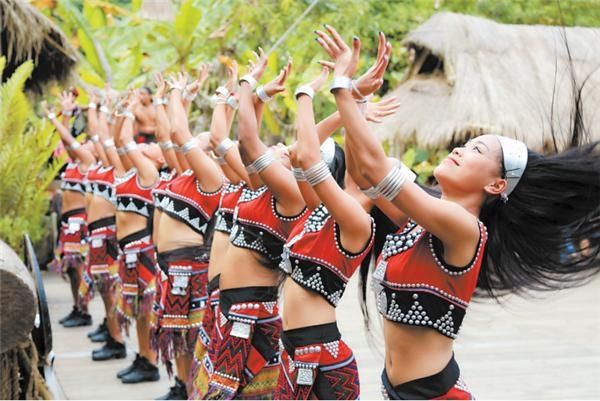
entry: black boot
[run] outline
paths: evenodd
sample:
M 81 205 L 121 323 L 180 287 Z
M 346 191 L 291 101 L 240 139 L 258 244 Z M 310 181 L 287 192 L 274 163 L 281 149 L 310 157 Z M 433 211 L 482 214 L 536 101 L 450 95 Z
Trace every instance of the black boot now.
M 85 326 L 89 326 L 92 325 L 92 319 L 90 314 L 83 312 L 79 310 L 76 310 L 73 317 L 64 321 L 62 325 L 66 328 Z
M 144 357 L 140 357 L 138 365 L 131 371 L 125 375 L 120 378 L 123 383 L 130 384 L 143 382 L 150 381 L 158 381 L 160 378 L 158 367 L 152 364 Z
M 139 363 L 140 359 L 140 356 L 137 352 L 134 360 L 131 365 L 130 365 L 126 368 L 123 369 L 118 372 L 117 373 L 117 378 L 121 379 L 121 378 L 129 373 L 135 369 Z
M 73 308 L 69 314 L 59 320 L 59 323 L 62 324 L 66 321 L 73 318 L 78 310 L 76 306 L 73 306 Z
M 87 336 L 93 342 L 105 342 L 108 340 L 108 336 L 107 321 L 105 317 L 103 321 L 97 328 L 97 329 L 88 333 Z
M 113 359 L 121 359 L 126 357 L 126 347 L 124 343 L 120 343 L 115 340 L 109 335 L 107 342 L 104 346 L 97 350 L 92 351 L 92 360 L 97 361 L 101 361 Z
M 187 400 L 188 398 L 186 386 L 184 382 L 177 377 L 175 377 L 175 385 L 171 387 L 168 393 L 161 397 L 156 400 Z

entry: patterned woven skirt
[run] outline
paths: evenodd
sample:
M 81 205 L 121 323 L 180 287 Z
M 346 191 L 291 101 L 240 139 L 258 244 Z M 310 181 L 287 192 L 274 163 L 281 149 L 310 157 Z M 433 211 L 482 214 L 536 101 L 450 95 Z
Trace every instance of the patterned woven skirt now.
M 118 279 L 119 267 L 119 247 L 116 238 L 115 216 L 97 220 L 89 224 L 89 249 L 86 267 L 82 276 L 79 292 L 81 302 L 87 304 L 93 297 L 96 290 L 103 296 L 114 290 L 114 285 Z
M 129 235 L 118 241 L 122 252 L 119 267 L 119 278 L 120 296 L 117 302 L 117 312 L 120 326 L 128 332 L 130 322 L 140 314 L 149 314 L 151 310 L 155 293 L 156 258 L 155 249 L 148 230 L 144 229 Z
M 205 246 L 194 246 L 158 253 L 158 260 L 161 270 L 167 272 L 166 284 L 161 287 L 160 310 L 153 346 L 159 353 L 161 359 L 171 373 L 171 361 L 176 357 L 186 355 L 192 356 L 208 300 L 207 290 L 208 258 L 209 254 Z
M 52 264 L 59 273 L 65 274 L 71 269 L 83 269 L 88 248 L 87 243 L 88 229 L 86 221 L 86 212 L 84 208 L 79 208 L 63 213 L 61 217 L 61 229 L 59 235 L 59 240 L 56 252 L 56 259 Z
M 414 380 L 409 382 L 394 386 L 390 382 L 384 368 L 381 376 L 382 382 L 382 394 L 385 399 L 401 400 L 404 399 L 433 399 L 456 400 L 471 400 L 476 398 L 470 391 L 460 376 L 460 369 L 453 356 L 452 358 L 444 369 L 438 373 L 427 377 Z
M 349 400 L 358 399 L 360 394 L 359 374 L 356 361 L 350 348 L 341 339 L 340 333 L 335 322 L 325 324 L 284 331 L 281 336 L 284 347 L 281 357 L 280 373 L 275 399 L 300 400 L 317 399 L 340 400 Z
M 208 391 L 201 397 L 207 399 L 273 399 L 279 373 L 279 342 L 282 326 L 277 304 L 278 294 L 278 287 L 251 287 L 243 288 L 220 290 L 220 311 L 214 328 L 218 337 L 212 370 L 208 384 Z
M 208 303 L 198 335 L 194 350 L 192 365 L 188 382 L 190 388 L 188 392 L 190 399 L 199 399 L 208 391 L 208 383 L 212 369 L 218 336 L 215 330 L 215 320 L 219 313 L 219 300 L 220 296 L 219 281 L 220 275 L 217 275 L 209 281 L 207 288 L 207 292 L 209 296 Z

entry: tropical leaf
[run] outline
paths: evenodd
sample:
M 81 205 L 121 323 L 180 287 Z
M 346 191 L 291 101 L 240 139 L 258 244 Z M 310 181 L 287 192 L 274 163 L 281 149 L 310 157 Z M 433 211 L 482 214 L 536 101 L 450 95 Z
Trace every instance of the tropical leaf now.
M 175 33 L 183 39 L 186 39 L 191 37 L 199 23 L 202 17 L 202 10 L 198 7 L 194 6 L 193 0 L 184 0 L 181 5 L 175 17 L 174 25 Z

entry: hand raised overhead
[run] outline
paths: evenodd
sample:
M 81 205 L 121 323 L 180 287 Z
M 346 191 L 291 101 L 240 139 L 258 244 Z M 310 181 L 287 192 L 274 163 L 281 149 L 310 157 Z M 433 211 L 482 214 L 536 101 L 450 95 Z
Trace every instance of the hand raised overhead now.
M 361 43 L 358 37 L 353 37 L 352 48 L 347 45 L 336 30 L 332 27 L 328 25 L 324 25 L 326 32 L 316 30 L 318 44 L 323 48 L 334 61 L 333 70 L 335 76 L 339 76 L 352 77 L 355 73 L 357 68 L 360 55 L 360 49 Z

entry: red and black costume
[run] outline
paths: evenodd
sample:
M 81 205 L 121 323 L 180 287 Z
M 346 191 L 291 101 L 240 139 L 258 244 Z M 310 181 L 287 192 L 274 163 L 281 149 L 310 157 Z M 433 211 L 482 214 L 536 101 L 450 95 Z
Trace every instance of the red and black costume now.
M 278 287 L 254 287 L 220 290 L 220 312 L 216 327 L 217 341 L 214 359 L 207 368 L 211 370 L 207 393 L 203 397 L 209 399 L 257 399 L 272 398 L 276 387 L 279 370 L 279 342 L 282 324 L 277 305 Z M 265 186 L 255 190 L 244 188 L 235 210 L 230 242 L 234 246 L 251 250 L 256 253 L 262 265 L 273 270 L 278 269 L 284 244 L 291 231 L 306 213 L 306 209 L 295 217 L 286 217 L 279 214 L 276 209 L 276 199 Z
M 484 224 L 479 222 L 480 234 L 478 248 L 471 262 L 465 267 L 451 266 L 443 261 L 443 246 L 441 241 L 409 220 L 397 233 L 388 235 L 373 275 L 378 309 L 385 319 L 401 324 L 413 325 L 435 330 L 442 335 L 455 339 L 476 286 L 487 239 L 487 233 Z M 473 399 L 461 378 L 458 366 L 452 359 L 442 371 L 433 376 L 416 380 L 396 386 L 391 385 L 384 370 L 382 375 L 384 396 L 393 399 L 414 398 Z M 444 383 L 445 387 L 441 388 L 439 383 Z
M 121 325 L 127 330 L 130 319 L 137 317 L 138 313 L 146 313 L 151 311 L 155 290 L 156 256 L 154 246 L 151 240 L 151 234 L 147 227 L 118 240 L 123 259 L 119 267 L 119 275 L 121 287 L 121 295 L 117 304 L 117 309 Z M 153 207 L 151 191 L 153 187 L 144 187 L 139 184 L 137 171 L 132 169 L 123 176 L 115 179 L 115 184 L 117 211 L 135 213 L 150 219 L 153 211 Z
M 351 349 L 341 339 L 341 334 L 334 323 L 306 327 L 285 331 L 280 335 L 284 346 L 281 358 L 281 369 L 275 399 L 358 399 L 360 392 L 357 364 Z M 340 228 L 323 204 L 314 209 L 302 225 L 298 225 L 290 235 L 290 239 L 285 246 L 281 268 L 300 286 L 323 297 L 332 307 L 337 307 L 348 282 L 372 247 L 374 238 L 374 226 L 372 226 L 370 238 L 363 250 L 357 253 L 351 253 L 344 249 L 340 241 Z
M 64 212 L 61 217 L 61 228 L 57 250 L 58 268 L 63 273 L 70 269 L 80 268 L 84 263 L 87 250 L 87 238 L 88 230 L 86 220 L 87 215 L 85 208 L 79 208 Z M 79 170 L 79 163 L 69 163 L 66 168 L 61 177 L 61 189 L 64 191 L 73 191 L 85 196 L 85 174 Z
M 116 237 L 116 221 L 115 216 L 109 216 L 88 223 L 89 235 L 89 245 L 88 262 L 82 280 L 80 294 L 86 303 L 94 296 L 94 287 L 103 295 L 109 293 L 118 278 L 119 262 L 119 249 Z M 92 195 L 100 197 L 111 203 L 116 205 L 116 200 L 114 188 L 114 168 L 99 165 L 88 171 L 87 180 Z
M 208 384 L 208 372 L 212 370 L 212 362 L 214 359 L 216 339 L 215 326 L 216 319 L 219 314 L 219 304 L 220 292 L 219 283 L 220 275 L 218 274 L 210 280 L 207 286 L 208 303 L 198 335 L 198 339 L 195 346 L 191 372 L 192 384 L 189 399 L 199 399 L 202 395 L 206 393 Z M 230 235 L 233 224 L 233 214 L 239 198 L 246 184 L 242 181 L 237 184 L 226 183 L 222 192 L 219 208 L 215 214 L 215 226 L 214 230 Z
M 186 247 L 158 253 L 159 268 L 168 275 L 167 284 L 161 297 L 161 312 L 159 316 L 155 347 L 160 353 L 162 359 L 170 369 L 169 361 L 178 356 L 193 353 L 207 303 L 208 266 L 211 242 L 211 231 L 214 214 L 218 208 L 221 196 L 221 189 L 210 193 L 202 191 L 193 171 L 188 170 L 168 185 L 161 203 L 163 213 L 183 223 L 203 237 L 203 244 L 199 246 Z

